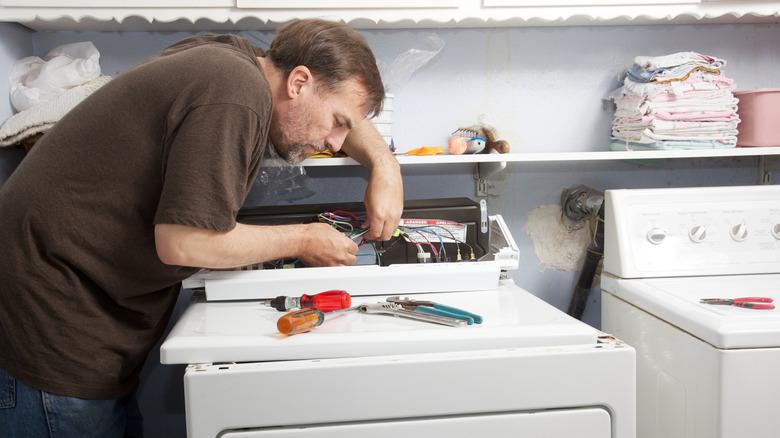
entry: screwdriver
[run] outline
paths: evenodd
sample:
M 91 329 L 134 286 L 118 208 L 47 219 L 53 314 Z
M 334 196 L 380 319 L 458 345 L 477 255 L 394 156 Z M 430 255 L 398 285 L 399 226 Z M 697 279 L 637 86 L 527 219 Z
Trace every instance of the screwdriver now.
M 341 290 L 331 290 L 312 295 L 303 294 L 299 297 L 281 296 L 271 299 L 266 299 L 260 300 L 261 304 L 272 307 L 279 311 L 286 311 L 297 308 L 303 309 L 306 308 L 314 308 L 326 313 L 331 311 L 349 308 L 351 304 L 351 297 L 348 292 Z
M 289 312 L 281 317 L 277 322 L 277 328 L 280 333 L 286 335 L 292 335 L 307 332 L 323 324 L 327 317 L 329 319 L 333 316 L 353 310 L 357 310 L 357 306 L 352 308 L 346 308 L 333 311 L 326 314 L 319 310 L 314 308 L 306 308 Z

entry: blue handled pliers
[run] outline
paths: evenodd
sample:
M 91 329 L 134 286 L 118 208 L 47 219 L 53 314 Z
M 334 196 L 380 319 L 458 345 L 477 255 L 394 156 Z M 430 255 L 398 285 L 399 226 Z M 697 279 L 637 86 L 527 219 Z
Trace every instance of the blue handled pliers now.
M 430 301 L 416 300 L 408 298 L 402 298 L 398 296 L 393 296 L 386 299 L 387 302 L 395 303 L 400 305 L 406 309 L 423 313 L 454 318 L 466 321 L 468 325 L 477 324 L 481 324 L 483 320 L 481 316 L 464 310 Z

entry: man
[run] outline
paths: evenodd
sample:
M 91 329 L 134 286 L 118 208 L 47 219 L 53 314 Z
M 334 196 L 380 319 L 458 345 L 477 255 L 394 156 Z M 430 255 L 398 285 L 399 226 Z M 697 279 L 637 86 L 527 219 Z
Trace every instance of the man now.
M 318 20 L 292 22 L 280 30 L 266 55 L 235 36 L 198 36 L 179 42 L 141 65 L 122 74 L 81 103 L 44 136 L 0 190 L 0 418 L 0 436 L 114 437 L 133 433 L 127 421 L 134 408 L 131 396 L 146 355 L 162 333 L 175 302 L 181 281 L 199 268 L 228 268 L 293 256 L 310 265 L 354 264 L 357 247 L 352 241 L 325 224 L 256 226 L 235 223 L 236 214 L 254 180 L 267 146 L 292 164 L 326 147 L 342 149 L 371 170 L 365 198 L 370 238 L 388 240 L 399 221 L 403 196 L 400 168 L 367 118 L 379 111 L 384 94 L 374 57 L 362 36 L 345 25 Z

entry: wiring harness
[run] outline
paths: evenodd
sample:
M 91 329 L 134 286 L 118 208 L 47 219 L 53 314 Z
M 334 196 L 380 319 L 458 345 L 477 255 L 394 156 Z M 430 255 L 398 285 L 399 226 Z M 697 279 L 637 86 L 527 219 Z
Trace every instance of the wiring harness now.
M 362 227 L 366 220 L 366 214 L 340 210 L 320 212 L 315 218 L 318 222 L 327 224 L 339 231 L 352 240 L 360 247 L 356 257 L 373 257 L 376 265 L 382 265 L 383 257 L 400 242 L 406 245 L 413 245 L 416 250 L 417 263 L 473 261 L 477 260 L 474 247 L 465 241 L 466 231 L 466 225 L 457 222 L 438 220 L 409 220 L 421 223 L 413 225 L 405 224 L 403 219 L 389 242 L 379 242 L 365 239 L 365 235 L 370 229 Z M 298 267 L 303 267 L 302 262 L 296 260 L 276 260 L 262 264 L 261 269 L 278 269 Z M 455 254 L 453 259 L 448 253 L 447 244 L 451 252 L 454 244 Z M 396 250 L 396 260 L 399 254 Z

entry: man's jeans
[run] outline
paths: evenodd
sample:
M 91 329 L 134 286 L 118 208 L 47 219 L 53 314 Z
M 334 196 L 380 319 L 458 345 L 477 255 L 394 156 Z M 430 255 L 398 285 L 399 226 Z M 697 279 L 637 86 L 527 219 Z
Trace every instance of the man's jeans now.
M 117 438 L 142 436 L 142 420 L 134 395 L 116 400 L 88 400 L 52 394 L 33 388 L 12 377 L 0 367 L 0 438 Z

